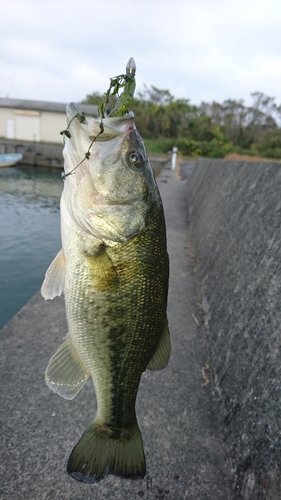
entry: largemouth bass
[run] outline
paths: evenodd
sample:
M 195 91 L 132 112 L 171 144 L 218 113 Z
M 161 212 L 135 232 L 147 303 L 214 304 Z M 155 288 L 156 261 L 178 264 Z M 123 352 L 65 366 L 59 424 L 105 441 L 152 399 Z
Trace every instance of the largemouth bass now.
M 100 119 L 79 120 L 80 113 L 76 104 L 72 103 L 66 108 L 69 126 L 64 148 L 65 178 L 61 202 L 61 229 L 62 249 L 47 270 L 41 293 L 45 299 L 51 299 L 64 292 L 69 332 L 65 340 L 51 359 L 45 373 L 46 384 L 55 392 L 66 399 L 74 398 L 91 375 L 97 398 L 97 412 L 94 420 L 74 448 L 69 458 L 67 468 L 69 474 L 77 480 L 91 483 L 102 479 L 110 474 L 130 479 L 143 478 L 146 470 L 142 439 L 135 412 L 135 402 L 142 373 L 147 369 L 162 369 L 167 365 L 170 353 L 170 342 L 166 312 L 169 270 L 163 209 L 159 193 L 142 140 L 136 129 L 133 112 L 120 116 L 102 119 L 102 134 Z M 84 162 L 80 161 L 90 148 Z

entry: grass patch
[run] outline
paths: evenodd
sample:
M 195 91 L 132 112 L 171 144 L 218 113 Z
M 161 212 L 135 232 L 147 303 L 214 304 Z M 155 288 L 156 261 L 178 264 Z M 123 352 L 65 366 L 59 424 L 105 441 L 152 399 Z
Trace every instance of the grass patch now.
M 165 149 L 163 146 L 163 142 L 160 138 L 160 140 L 154 139 L 144 139 L 144 142 L 148 155 L 165 155 L 166 153 Z

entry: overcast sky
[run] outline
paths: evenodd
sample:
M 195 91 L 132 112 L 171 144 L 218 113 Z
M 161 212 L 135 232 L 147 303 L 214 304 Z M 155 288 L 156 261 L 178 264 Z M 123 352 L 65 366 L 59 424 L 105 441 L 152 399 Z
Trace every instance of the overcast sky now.
M 252 103 L 251 92 L 260 91 L 269 96 L 275 97 L 277 104 L 281 104 L 281 0 L 45 0 L 0 0 L 0 97 L 44 100 L 61 102 L 80 101 L 94 91 L 104 92 L 108 89 L 109 78 L 125 72 L 126 63 L 131 56 L 135 58 L 137 69 L 137 89 L 142 90 L 144 84 L 170 90 L 175 97 L 188 99 L 194 104 L 229 99 L 242 99 L 248 104 Z

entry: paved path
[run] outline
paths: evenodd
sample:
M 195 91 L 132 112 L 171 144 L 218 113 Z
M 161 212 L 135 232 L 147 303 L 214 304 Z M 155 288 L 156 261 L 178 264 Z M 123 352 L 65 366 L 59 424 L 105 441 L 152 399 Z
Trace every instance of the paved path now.
M 88 383 L 74 401 L 66 401 L 51 392 L 44 384 L 44 371 L 50 357 L 61 342 L 66 332 L 66 326 L 63 299 L 45 302 L 38 292 L 0 333 L 1 352 L 0 359 L 1 394 L 0 415 L 1 437 L 1 455 L 0 500 L 91 500 L 108 500 L 112 499 L 133 500 L 143 499 L 174 500 L 223 500 L 232 499 L 230 478 L 228 472 L 230 468 L 214 410 L 208 368 L 208 357 L 201 320 L 200 299 L 194 274 L 192 252 L 189 237 L 189 225 L 186 201 L 186 184 L 191 166 L 190 162 L 174 173 L 167 166 L 158 178 L 166 215 L 171 272 L 168 313 L 173 346 L 171 359 L 167 368 L 161 372 L 146 372 L 143 376 L 138 396 L 137 413 L 142 432 L 147 462 L 147 477 L 142 481 L 125 481 L 112 476 L 95 485 L 86 485 L 75 481 L 66 474 L 66 462 L 73 446 L 94 417 L 96 404 L 92 384 Z

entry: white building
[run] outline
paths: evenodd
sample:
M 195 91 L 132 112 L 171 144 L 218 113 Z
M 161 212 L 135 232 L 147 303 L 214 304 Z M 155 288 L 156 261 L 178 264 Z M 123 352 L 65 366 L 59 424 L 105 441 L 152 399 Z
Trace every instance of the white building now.
M 43 101 L 24 100 L 8 98 L 0 98 L 0 138 L 50 143 L 62 143 L 62 137 L 59 133 L 67 127 L 66 112 L 66 104 Z M 97 116 L 97 106 L 79 104 L 79 109 L 89 115 Z

